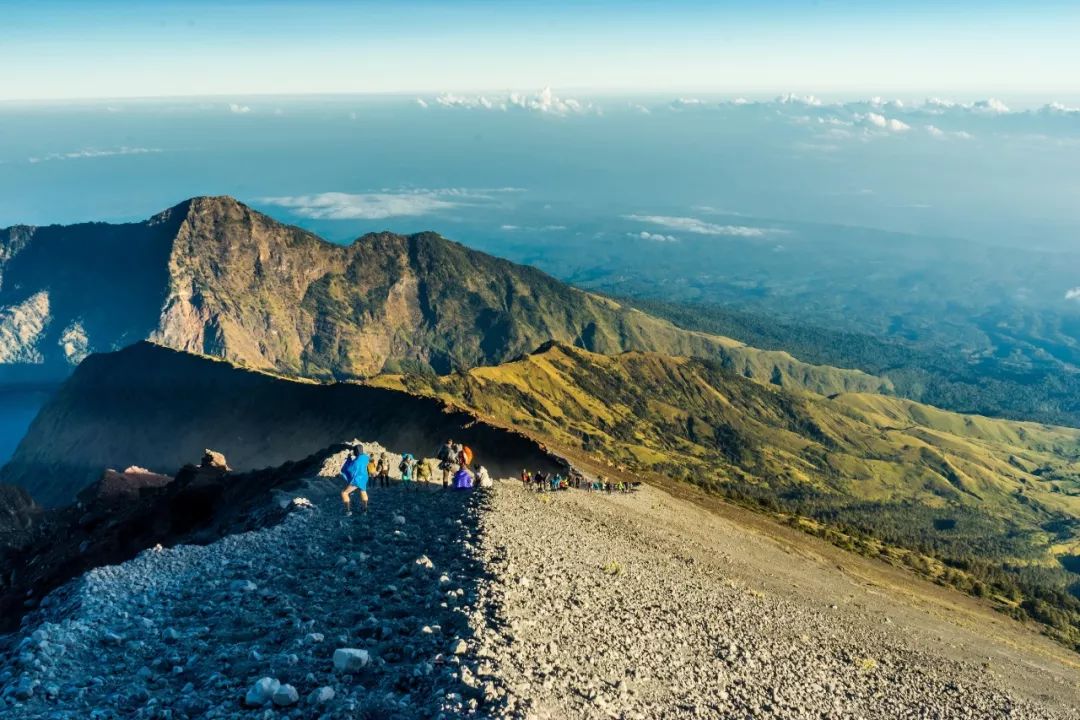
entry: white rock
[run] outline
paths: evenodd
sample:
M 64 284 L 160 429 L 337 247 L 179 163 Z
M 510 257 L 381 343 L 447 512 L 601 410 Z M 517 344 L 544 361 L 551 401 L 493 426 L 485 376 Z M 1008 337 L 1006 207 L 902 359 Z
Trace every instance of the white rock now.
M 367 666 L 370 662 L 370 655 L 368 651 L 364 649 L 346 648 L 340 648 L 334 651 L 333 662 L 335 670 L 339 672 L 353 672 Z
M 298 702 L 299 698 L 298 692 L 291 684 L 283 684 L 273 693 L 272 698 L 273 703 L 278 706 L 289 706 Z
M 403 515 L 396 515 L 392 518 L 394 523 L 399 525 L 403 525 L 407 522 Z
M 451 650 L 453 654 L 457 655 L 461 655 L 465 654 L 468 650 L 468 645 L 464 640 L 458 639 L 451 646 Z
M 304 642 L 308 644 L 313 644 L 322 643 L 324 640 L 324 635 L 321 633 L 309 633 L 304 637 Z
M 245 704 L 252 707 L 260 707 L 270 702 L 281 687 L 280 682 L 275 678 L 264 677 L 254 683 L 245 696 Z
M 307 698 L 307 702 L 310 704 L 324 704 L 333 700 L 336 694 L 333 688 L 328 686 L 323 686 L 313 691 Z
M 230 585 L 230 590 L 237 592 L 252 592 L 257 590 L 257 585 L 249 580 L 235 580 Z

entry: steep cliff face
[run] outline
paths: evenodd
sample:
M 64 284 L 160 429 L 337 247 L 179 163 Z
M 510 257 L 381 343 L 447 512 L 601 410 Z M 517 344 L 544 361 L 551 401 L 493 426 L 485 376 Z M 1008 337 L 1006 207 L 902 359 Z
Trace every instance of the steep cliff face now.
M 306 231 L 277 222 L 228 197 L 191 199 L 143 223 L 40 228 L 11 228 L 0 233 L 0 370 L 37 367 L 63 375 L 89 352 L 109 351 L 145 338 L 179 350 L 220 356 L 246 366 L 313 378 L 363 378 L 385 371 L 428 369 L 444 372 L 505 362 L 552 339 L 602 353 L 642 350 L 720 358 L 747 376 L 824 393 L 888 388 L 887 383 L 863 373 L 804 364 L 784 353 L 759 351 L 729 339 L 681 330 L 668 323 L 568 286 L 539 271 L 480 253 L 431 233 L 403 236 L 387 233 L 365 235 L 347 247 L 329 243 Z
M 141 223 L 113 225 L 102 223 L 40 227 L 18 226 L 0 230 L 0 379 L 65 377 L 90 349 L 111 350 L 143 339 L 155 330 L 169 284 L 167 263 L 175 237 L 189 206 L 187 202 Z
M 246 471 L 273 466 L 305 456 L 343 439 L 359 438 L 418 455 L 431 456 L 448 437 L 471 445 L 479 461 L 493 471 L 514 476 L 522 466 L 555 468 L 559 465 L 527 437 L 479 421 L 470 414 L 445 410 L 443 402 L 402 392 L 348 383 L 328 384 L 283 379 L 260 372 L 239 369 L 227 362 L 192 355 L 147 343 L 140 343 L 118 352 L 90 356 L 42 409 L 9 463 L 0 470 L 0 482 L 24 487 L 43 506 L 58 506 L 72 501 L 80 490 L 99 479 L 104 469 L 136 466 L 168 476 L 208 447 L 223 452 L 233 470 Z

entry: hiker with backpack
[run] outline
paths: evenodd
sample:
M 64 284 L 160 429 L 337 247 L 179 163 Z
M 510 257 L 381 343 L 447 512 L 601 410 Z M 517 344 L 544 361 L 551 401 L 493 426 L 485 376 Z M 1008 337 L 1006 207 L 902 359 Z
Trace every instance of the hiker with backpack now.
M 436 456 L 439 461 L 438 466 L 442 473 L 442 484 L 444 489 L 448 489 L 451 476 L 451 473 L 456 455 L 455 446 L 452 440 L 448 439 L 437 451 Z
M 398 468 L 401 473 L 401 478 L 402 484 L 415 488 L 414 479 L 414 473 L 417 463 L 415 457 L 409 453 L 404 453 L 400 462 Z
M 342 490 L 341 495 L 345 508 L 345 513 L 347 517 L 352 514 L 350 497 L 353 492 L 359 491 L 363 511 L 367 513 L 368 505 L 367 487 L 369 479 L 369 467 L 370 457 L 357 446 L 352 446 L 344 462 L 339 475 L 345 479 L 347 483 L 346 487 Z
M 418 482 L 422 482 L 426 485 L 431 482 L 431 468 L 427 459 L 418 462 L 417 478 Z
M 385 488 L 390 486 L 389 465 L 389 457 L 387 453 L 383 453 L 380 457 L 377 467 L 377 476 L 381 487 Z

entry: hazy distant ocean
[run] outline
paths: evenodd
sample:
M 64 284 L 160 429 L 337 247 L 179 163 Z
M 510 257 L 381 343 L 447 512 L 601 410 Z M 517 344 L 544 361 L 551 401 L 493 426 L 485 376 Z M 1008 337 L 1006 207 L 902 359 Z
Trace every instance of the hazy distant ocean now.
M 1013 245 L 1075 248 L 1080 226 L 1075 203 L 1075 168 L 1080 166 L 1080 112 L 1065 106 L 990 113 L 986 104 L 899 104 L 873 100 L 836 104 L 811 98 L 757 99 L 626 97 L 530 99 L 518 105 L 493 97 L 435 97 L 227 98 L 25 105 L 0 102 L 0 225 L 142 220 L 193 195 L 230 194 L 279 219 L 304 226 L 334 241 L 346 242 L 369 230 L 437 231 L 464 244 L 559 273 L 545 263 L 545 243 L 580 246 L 579 259 L 591 263 L 590 244 L 601 241 L 609 253 L 690 239 L 717 243 L 718 262 L 774 223 L 832 223 Z M 0 391 L 0 459 L 8 456 L 44 398 L 42 391 Z M 809 231 L 787 236 L 785 242 L 814 240 Z
M 24 389 L 0 387 L 0 463 L 6 462 L 10 458 L 38 411 L 51 395 L 54 390 L 45 388 Z

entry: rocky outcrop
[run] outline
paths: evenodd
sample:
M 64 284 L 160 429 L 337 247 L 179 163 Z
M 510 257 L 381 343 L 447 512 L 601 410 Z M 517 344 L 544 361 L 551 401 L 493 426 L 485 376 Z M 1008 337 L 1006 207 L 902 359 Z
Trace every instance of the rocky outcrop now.
M 25 489 L 10 485 L 0 485 L 0 553 L 10 547 L 19 545 L 31 529 L 40 509 Z M 4 579 L 0 578 L 0 587 Z
M 207 466 L 224 463 L 240 472 L 279 465 L 294 458 L 307 456 L 339 438 L 362 437 L 421 456 L 434 454 L 436 447 L 449 437 L 470 445 L 489 470 L 510 475 L 519 474 L 522 461 L 529 467 L 558 468 L 558 461 L 522 435 L 490 425 L 465 412 L 448 410 L 444 402 L 403 392 L 348 383 L 325 384 L 289 380 L 143 342 L 119 352 L 89 356 L 43 408 L 9 462 L 0 472 L 0 481 L 24 486 L 44 506 L 57 506 L 71 502 L 79 491 L 99 479 L 103 469 L 136 465 L 170 477 L 192 458 L 203 456 L 211 446 L 225 457 L 208 459 Z
M 121 562 L 154 545 L 210 542 L 232 532 L 274 524 L 283 516 L 274 493 L 296 487 L 319 474 L 327 459 L 342 449 L 335 445 L 314 455 L 279 467 L 234 475 L 215 465 L 186 465 L 173 478 L 131 467 L 123 472 L 106 471 L 100 480 L 82 492 L 77 503 L 38 514 L 31 529 L 0 553 L 0 632 L 9 630 L 24 611 L 34 608 L 39 600 L 54 588 L 94 567 Z
M 109 351 L 146 337 L 156 329 L 168 286 L 168 258 L 186 208 L 182 205 L 145 222 L 124 224 L 87 223 L 75 225 L 38 227 L 16 226 L 0 231 L 0 379 L 58 380 L 69 375 L 73 366 L 91 351 Z
M 669 323 L 568 286 L 541 272 L 475 251 L 430 232 L 407 236 L 385 233 L 367 234 L 347 246 L 330 243 L 308 232 L 278 222 L 228 197 L 192 198 L 144 223 L 40 228 L 13 228 L 0 232 L 0 339 L 4 338 L 4 312 L 14 317 L 8 335 L 22 339 L 5 343 L 8 365 L 35 362 L 62 375 L 90 351 L 108 351 L 144 338 L 176 349 L 217 356 L 255 368 L 319 379 L 356 379 L 387 371 L 431 369 L 444 372 L 500 363 L 554 340 L 605 353 L 640 350 L 721 358 L 753 377 L 823 393 L 888 388 L 888 382 L 859 372 L 807 365 L 782 352 L 761 352 L 730 339 L 682 330 Z M 32 320 L 17 307 L 43 292 L 48 294 L 47 316 Z
M 173 481 L 172 477 L 153 472 L 137 466 L 131 466 L 122 471 L 106 469 L 100 480 L 79 493 L 78 499 L 81 504 L 86 505 L 98 502 L 122 502 L 136 499 L 144 490 L 161 488 Z

